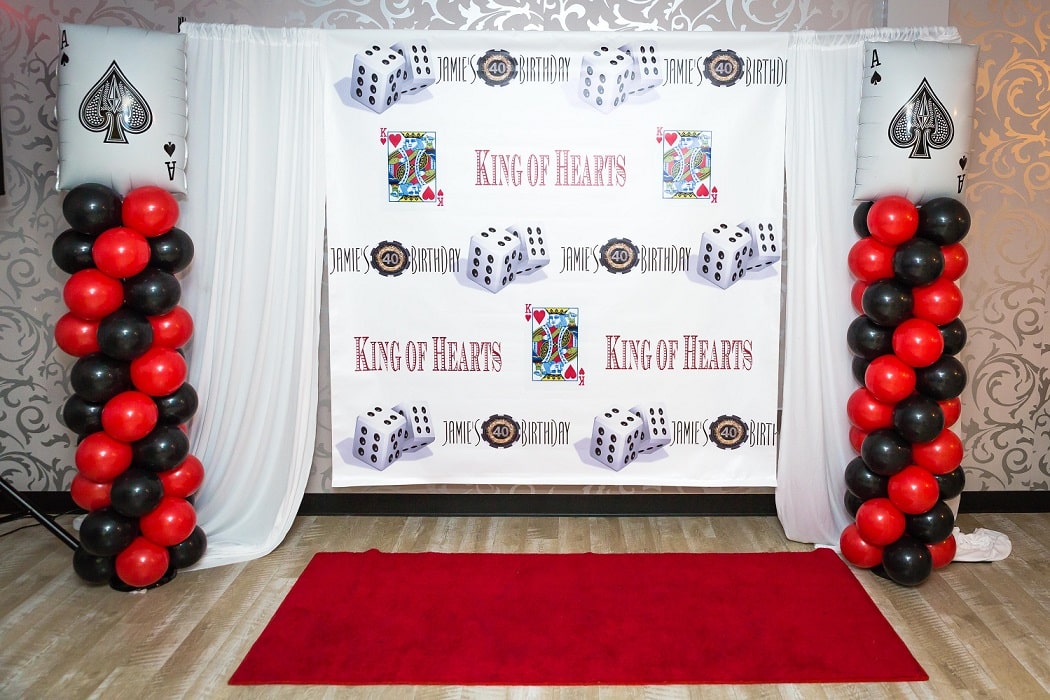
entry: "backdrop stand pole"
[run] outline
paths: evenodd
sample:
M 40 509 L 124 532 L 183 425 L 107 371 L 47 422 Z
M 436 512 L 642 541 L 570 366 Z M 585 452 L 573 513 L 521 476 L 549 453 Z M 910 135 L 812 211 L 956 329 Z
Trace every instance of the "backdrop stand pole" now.
M 0 476 L 0 487 L 15 501 L 43 526 L 74 551 L 78 550 L 80 546 L 78 541 L 46 514 L 42 512 L 26 500 L 4 477 Z

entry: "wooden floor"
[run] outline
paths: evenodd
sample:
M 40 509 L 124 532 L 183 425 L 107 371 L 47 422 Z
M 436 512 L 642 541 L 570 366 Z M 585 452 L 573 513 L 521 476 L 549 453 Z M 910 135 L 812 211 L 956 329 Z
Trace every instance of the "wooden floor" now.
M 958 523 L 966 533 L 979 526 L 1007 533 L 1013 542 L 1013 554 L 1001 563 L 951 564 L 917 588 L 905 588 L 860 571 L 860 581 L 930 675 L 929 682 L 900 684 L 599 687 L 230 687 L 226 682 L 315 551 L 359 551 L 371 548 L 400 552 L 705 552 L 804 551 L 809 547 L 786 540 L 775 517 L 620 518 L 480 518 L 300 517 L 283 545 L 271 555 L 254 562 L 180 574 L 171 583 L 150 591 L 129 594 L 81 583 L 72 570 L 70 550 L 38 525 L 0 538 L 0 698 L 415 698 L 1050 698 L 1050 514 L 962 515 Z M 1 534 L 33 521 L 0 525 Z M 71 515 L 58 521 L 71 530 Z

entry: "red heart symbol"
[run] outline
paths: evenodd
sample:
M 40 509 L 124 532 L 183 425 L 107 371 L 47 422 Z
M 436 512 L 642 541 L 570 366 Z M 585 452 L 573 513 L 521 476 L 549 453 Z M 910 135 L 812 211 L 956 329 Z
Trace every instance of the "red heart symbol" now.
M 697 197 L 707 197 L 710 193 L 709 189 L 707 188 L 706 184 L 701 183 L 700 187 L 696 191 Z
M 400 142 L 402 137 L 400 133 L 389 134 L 389 143 L 396 148 Z
M 537 324 L 541 324 L 545 316 L 545 311 L 541 309 L 533 310 L 533 316 Z
M 665 142 L 671 147 L 677 139 L 677 133 L 673 132 L 665 133 L 664 138 Z
M 573 366 L 569 365 L 563 375 L 566 380 L 573 380 L 577 377 L 577 373 Z
M 422 199 L 425 201 L 430 201 L 434 200 L 435 196 L 434 192 L 431 187 L 428 186 L 422 194 Z

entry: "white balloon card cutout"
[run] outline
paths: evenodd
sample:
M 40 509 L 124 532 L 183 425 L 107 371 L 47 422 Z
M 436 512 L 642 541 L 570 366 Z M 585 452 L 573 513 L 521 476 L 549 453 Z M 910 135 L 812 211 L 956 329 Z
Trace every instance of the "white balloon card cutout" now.
M 187 116 L 185 36 L 140 28 L 63 24 L 60 29 L 57 108 L 59 152 L 57 190 L 67 190 L 88 182 L 102 183 L 122 194 L 145 185 L 159 186 L 173 193 L 185 193 Z
M 871 200 L 890 195 L 901 195 L 918 204 L 942 196 L 961 199 L 965 189 L 973 123 L 978 50 L 976 46 L 919 41 L 915 42 L 866 42 L 864 76 L 862 88 L 857 145 L 857 164 L 854 197 L 858 200 Z

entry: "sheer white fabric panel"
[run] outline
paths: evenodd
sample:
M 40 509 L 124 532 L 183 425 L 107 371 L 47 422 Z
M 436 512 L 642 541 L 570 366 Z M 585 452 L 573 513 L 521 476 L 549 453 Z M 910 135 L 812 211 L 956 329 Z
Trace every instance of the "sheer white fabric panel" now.
M 311 466 L 316 430 L 319 319 L 325 209 L 323 114 L 318 30 L 274 29 L 186 23 L 181 30 L 187 35 L 190 121 L 187 172 L 189 187 L 179 224 L 195 240 L 195 262 L 183 278 L 183 303 L 194 318 L 195 332 L 188 351 L 189 380 L 199 393 L 200 407 L 191 425 L 191 450 L 203 462 L 207 476 L 195 501 L 199 524 L 208 536 L 208 550 L 196 569 L 250 560 L 268 554 L 284 539 L 301 502 Z
M 953 28 L 926 27 L 878 29 L 825 33 L 801 32 L 793 35 L 788 61 L 787 142 L 786 162 L 787 244 L 783 394 L 776 499 L 777 511 L 787 536 L 792 540 L 837 546 L 840 533 L 851 520 L 843 504 L 845 467 L 855 455 L 848 441 L 849 422 L 846 413 L 847 398 L 858 386 L 852 375 L 845 331 L 856 316 L 850 301 L 852 279 L 847 264 L 848 252 L 857 238 L 852 228 L 856 141 L 865 41 L 926 41 L 959 42 L 959 33 Z

